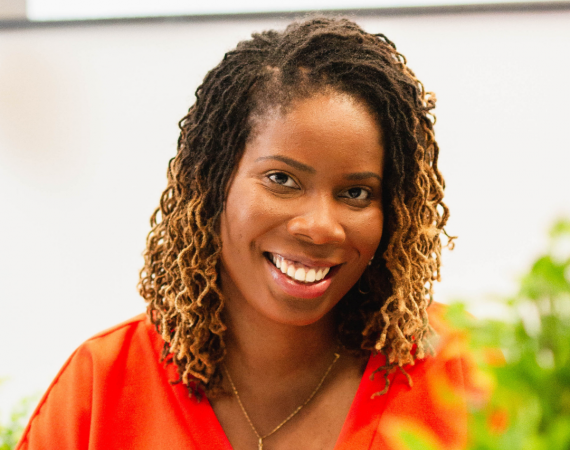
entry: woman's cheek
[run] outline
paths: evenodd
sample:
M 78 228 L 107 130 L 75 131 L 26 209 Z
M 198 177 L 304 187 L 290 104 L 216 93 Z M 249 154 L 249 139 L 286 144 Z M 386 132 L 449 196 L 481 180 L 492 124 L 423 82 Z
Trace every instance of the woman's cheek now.
M 368 260 L 374 255 L 382 237 L 383 227 L 383 212 L 379 209 L 372 209 L 366 214 L 361 213 L 354 217 L 352 221 L 346 225 L 350 229 L 349 236 L 359 250 L 359 253 Z
M 256 230 L 262 230 L 274 227 L 281 218 L 282 220 L 288 210 L 286 202 L 272 193 L 266 188 L 258 183 L 247 183 L 244 188 L 236 189 L 235 192 L 240 192 L 241 195 L 234 195 L 229 197 L 228 202 L 231 206 L 231 213 L 228 218 L 230 222 L 229 226 L 242 232 L 247 229 L 250 234 Z

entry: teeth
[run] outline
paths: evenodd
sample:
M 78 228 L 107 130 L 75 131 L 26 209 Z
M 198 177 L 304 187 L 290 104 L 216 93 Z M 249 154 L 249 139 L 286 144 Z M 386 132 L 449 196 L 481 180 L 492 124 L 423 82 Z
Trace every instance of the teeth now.
M 307 273 L 305 278 L 305 282 L 314 282 L 316 279 L 316 273 L 315 269 L 310 269 Z
M 296 270 L 294 276 L 295 280 L 300 281 L 305 281 L 306 272 L 305 271 L 303 268 L 300 268 Z
M 283 257 L 276 255 L 271 255 L 271 259 L 276 267 L 283 273 L 297 281 L 309 283 L 322 280 L 331 269 L 329 267 L 323 268 L 311 268 L 292 261 L 286 261 Z
M 295 267 L 292 265 L 290 265 L 287 270 L 287 272 L 286 272 L 289 277 L 294 278 L 294 276 L 296 272 Z

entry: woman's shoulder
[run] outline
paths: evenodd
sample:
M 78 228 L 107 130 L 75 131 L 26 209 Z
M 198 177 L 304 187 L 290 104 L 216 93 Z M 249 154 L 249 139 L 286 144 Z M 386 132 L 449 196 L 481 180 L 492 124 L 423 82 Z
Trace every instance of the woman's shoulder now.
M 88 449 L 135 448 L 142 450 L 160 448 L 167 442 L 174 448 L 227 448 L 225 435 L 221 432 L 207 401 L 198 402 L 195 397 L 190 398 L 184 385 L 175 382 L 178 377 L 175 365 L 160 363 L 160 355 L 164 342 L 145 315 L 141 314 L 95 335 L 82 344 L 70 357 L 52 383 L 33 414 L 18 446 L 18 450 L 45 450 L 55 448 L 66 450 Z M 208 442 L 215 442 L 214 447 L 208 447 Z
M 142 313 L 96 334 L 81 344 L 72 356 L 76 354 L 82 355 L 89 354 L 93 357 L 111 360 L 121 354 L 125 348 L 131 348 L 131 350 L 138 350 L 137 343 L 143 344 L 144 343 L 151 344 L 160 337 L 154 330 L 146 314 Z
M 160 354 L 164 343 L 145 314 L 142 313 L 134 317 L 98 333 L 82 343 L 70 357 L 52 384 L 51 388 L 65 380 L 70 388 L 75 389 L 78 383 L 85 383 L 85 389 L 90 389 L 95 393 L 98 387 L 103 387 L 107 394 L 113 393 L 116 387 L 124 388 L 127 384 L 131 386 L 138 385 L 143 386 L 148 380 L 145 374 L 155 372 L 161 375 L 164 371 L 164 367 L 160 362 Z M 145 372 L 141 374 L 140 367 L 145 367 Z
M 134 329 L 148 321 L 148 317 L 145 313 L 141 313 L 133 317 L 120 323 L 110 327 L 96 334 L 90 338 L 85 342 L 87 342 L 103 338 L 106 336 L 113 335 L 122 330 L 129 329 Z
M 367 411 L 367 416 L 375 418 L 374 427 L 376 434 L 371 448 L 405 448 L 405 435 L 414 436 L 433 448 L 457 449 L 464 448 L 467 423 L 467 395 L 475 369 L 468 348 L 468 342 L 465 333 L 451 325 L 446 317 L 449 307 L 440 303 L 432 303 L 428 309 L 428 314 L 431 330 L 428 338 L 429 350 L 424 358 L 418 360 L 412 365 L 390 368 L 386 364 L 386 358 L 380 353 L 371 357 L 364 377 L 362 389 L 366 396 L 362 403 Z M 385 390 L 387 382 L 390 388 Z
M 70 356 L 52 382 L 33 413 L 17 449 L 34 449 L 53 448 L 56 442 L 60 443 L 59 448 L 87 448 L 86 443 L 92 430 L 92 425 L 101 419 L 96 416 L 108 410 L 111 405 L 121 398 L 129 400 L 133 395 L 125 396 L 125 392 L 132 393 L 134 389 L 148 389 L 148 385 L 144 382 L 147 376 L 135 376 L 137 370 L 144 366 L 152 373 L 152 361 L 156 361 L 154 365 L 159 366 L 155 339 L 150 331 L 152 326 L 143 313 L 128 320 L 94 335 L 78 347 Z
M 90 377 L 105 377 L 107 372 L 122 366 L 126 369 L 137 360 L 145 359 L 149 361 L 154 359 L 158 363 L 162 346 L 162 341 L 159 334 L 155 331 L 146 314 L 142 313 L 123 322 L 99 332 L 82 343 L 70 356 L 59 372 L 50 389 L 56 381 L 68 372 L 81 370 L 85 377 L 90 373 Z

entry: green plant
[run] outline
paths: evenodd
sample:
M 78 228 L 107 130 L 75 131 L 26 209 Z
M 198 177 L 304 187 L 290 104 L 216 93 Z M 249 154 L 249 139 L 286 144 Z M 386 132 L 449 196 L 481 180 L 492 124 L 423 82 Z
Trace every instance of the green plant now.
M 465 305 L 460 303 L 450 306 L 449 317 L 454 325 L 464 328 L 469 334 L 472 352 L 493 388 L 488 398 L 473 398 L 469 443 L 469 449 L 480 450 L 508 449 L 533 450 L 570 450 L 570 220 L 559 220 L 550 231 L 550 243 L 548 251 L 536 260 L 529 271 L 522 277 L 518 293 L 503 302 L 507 312 L 505 320 L 476 320 L 464 312 Z M 494 357 L 490 358 L 491 349 L 501 349 L 505 359 Z
M 0 450 L 13 450 L 18 442 L 25 427 L 31 411 L 37 400 L 37 396 L 31 396 L 23 399 L 14 407 L 6 423 L 0 422 Z M 0 385 L 1 383 L 5 380 L 0 380 Z

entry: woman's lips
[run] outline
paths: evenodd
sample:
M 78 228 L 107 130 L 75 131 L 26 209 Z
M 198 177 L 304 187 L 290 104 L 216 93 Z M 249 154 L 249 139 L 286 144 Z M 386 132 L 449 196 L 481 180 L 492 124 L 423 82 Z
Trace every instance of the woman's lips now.
M 299 262 L 288 259 L 280 255 L 270 254 L 268 256 L 275 266 L 284 274 L 297 281 L 308 283 L 322 280 L 328 273 L 331 267 L 308 266 Z
M 309 268 L 303 276 L 305 281 L 296 280 L 284 273 L 272 262 L 273 256 L 269 254 L 266 260 L 271 275 L 274 280 L 285 293 L 293 297 L 310 299 L 319 297 L 324 294 L 332 282 L 332 277 L 337 272 L 340 265 L 329 267 Z M 313 282 L 307 280 L 307 274 L 310 280 L 312 275 L 308 273 L 315 268 L 315 278 L 318 270 L 321 270 L 322 279 Z M 298 270 L 303 268 L 298 262 L 292 267 L 295 267 L 295 275 Z

